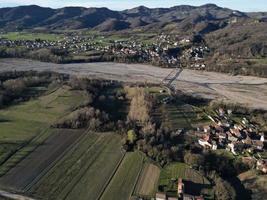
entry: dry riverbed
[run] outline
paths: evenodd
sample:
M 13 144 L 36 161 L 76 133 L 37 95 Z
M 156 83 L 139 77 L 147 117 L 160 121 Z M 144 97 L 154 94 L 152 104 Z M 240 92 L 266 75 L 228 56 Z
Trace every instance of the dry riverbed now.
M 185 69 L 174 82 L 176 89 L 189 94 L 217 100 L 223 100 L 228 102 L 239 103 L 249 107 L 267 109 L 267 78 L 261 78 L 249 76 L 233 76 L 226 74 L 217 73 L 213 72 L 197 71 Z M 126 82 L 143 82 L 160 83 L 164 77 L 165 77 L 170 73 L 171 69 L 155 67 L 149 65 L 135 64 L 107 63 L 89 63 L 67 64 L 60 64 L 46 63 L 35 61 L 20 59 L 0 59 L 0 72 L 6 71 L 17 70 L 23 71 L 27 70 L 46 71 L 52 71 L 90 77 L 123 81 Z

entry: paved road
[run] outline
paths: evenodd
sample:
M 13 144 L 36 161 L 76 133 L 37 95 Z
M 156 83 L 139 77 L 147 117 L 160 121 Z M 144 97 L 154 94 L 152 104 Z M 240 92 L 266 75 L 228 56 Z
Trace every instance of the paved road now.
M 239 103 L 249 107 L 267 109 L 267 78 L 261 78 L 249 76 L 233 76 L 226 74 L 211 72 L 197 71 L 184 69 L 176 80 L 171 83 L 176 89 L 185 93 L 206 98 L 227 101 L 225 102 Z M 144 82 L 159 83 L 173 70 L 170 69 L 155 67 L 149 65 L 135 64 L 105 63 L 90 63 L 68 64 L 58 64 L 46 63 L 35 61 L 19 59 L 0 59 L 0 71 L 21 70 L 33 70 L 42 71 L 51 70 L 56 72 L 72 74 L 83 76 L 88 76 L 100 79 L 107 79 L 131 82 Z

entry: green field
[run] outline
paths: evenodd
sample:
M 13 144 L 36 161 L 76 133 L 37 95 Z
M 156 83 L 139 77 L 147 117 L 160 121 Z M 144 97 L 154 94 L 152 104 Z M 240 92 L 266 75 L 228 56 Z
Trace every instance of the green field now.
M 156 165 L 149 162 L 145 163 L 141 173 L 137 184 L 135 190 L 134 194 L 137 196 L 152 198 L 154 197 L 156 192 L 157 192 L 157 187 L 161 169 L 157 166 Z
M 35 33 L 17 32 L 8 32 L 10 33 L 0 34 L 0 38 L 4 38 L 10 40 L 28 40 L 32 41 L 38 39 L 52 41 L 57 41 L 63 39 L 63 36 L 58 34 L 53 34 L 39 33 Z
M 186 103 L 176 99 L 173 101 L 167 104 L 163 104 L 162 101 L 165 98 L 170 96 L 167 91 L 166 88 L 153 86 L 153 87 L 146 88 L 146 91 L 155 96 L 156 96 L 157 99 L 159 103 L 154 111 L 154 113 L 152 113 L 156 120 L 162 122 L 171 128 L 174 129 L 188 128 L 188 129 L 192 128 L 192 124 L 197 123 L 198 123 L 197 114 L 197 113 L 194 108 L 194 107 Z M 165 90 L 165 92 L 160 94 L 160 90 Z
M 87 97 L 85 92 L 72 90 L 68 87 L 62 87 L 55 90 L 46 95 L 33 100 L 32 100 L 0 110 L 0 141 L 1 145 L 0 152 L 0 175 L 4 174 L 12 167 L 16 165 L 16 164 L 33 150 L 49 136 L 51 132 L 49 128 L 52 123 L 75 107 L 79 105 L 85 101 Z
M 201 189 L 206 188 L 208 188 L 210 184 L 208 180 L 204 177 L 197 171 L 193 169 L 189 166 L 184 163 L 172 163 L 163 168 L 165 169 L 161 171 L 159 182 L 159 187 L 165 189 L 163 190 L 172 194 L 175 194 L 177 190 L 177 179 L 182 178 L 185 184 L 185 191 L 190 194 L 198 195 L 199 194 Z M 186 186 L 188 185 L 189 187 Z
M 97 199 L 102 192 L 123 157 L 124 154 L 121 150 L 120 136 L 113 133 L 88 133 L 47 173 L 40 181 L 38 184 L 31 189 L 32 194 L 43 199 Z
M 132 153 L 127 153 L 125 157 L 114 176 L 108 186 L 104 192 L 102 198 L 101 196 L 101 200 L 124 200 L 129 199 L 132 194 L 134 190 L 135 185 L 136 185 L 139 174 L 140 173 L 143 166 L 143 156 L 141 153 L 137 152 L 130 152 Z

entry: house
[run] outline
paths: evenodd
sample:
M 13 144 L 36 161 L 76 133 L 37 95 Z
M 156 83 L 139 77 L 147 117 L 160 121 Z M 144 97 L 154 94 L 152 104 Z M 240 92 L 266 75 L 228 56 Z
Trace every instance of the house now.
M 230 143 L 227 145 L 230 151 L 235 155 L 237 155 L 236 151 L 235 153 L 234 143 Z
M 178 200 L 178 197 L 168 197 L 168 200 Z
M 184 193 L 184 183 L 183 183 L 181 178 L 179 178 L 178 181 L 177 189 L 177 193 L 179 198 L 182 198 Z
M 203 126 L 203 129 L 205 133 L 208 133 L 210 130 L 211 129 L 209 125 L 205 125 L 207 126 Z
M 227 137 L 230 142 L 236 142 L 238 139 L 236 137 L 232 136 L 232 134 L 231 133 L 227 133 Z
M 203 200 L 205 199 L 201 196 L 197 196 L 196 195 L 195 200 Z
M 220 139 L 226 139 L 227 137 L 226 133 L 221 132 L 218 134 L 219 138 Z
M 158 193 L 160 192 L 156 193 L 156 200 L 167 200 L 167 197 L 165 193 Z
M 220 117 L 224 117 L 225 113 L 224 109 L 223 108 L 219 108 L 218 112 Z
M 261 171 L 266 174 L 267 172 L 267 162 L 264 160 L 259 160 L 257 161 L 257 165 L 256 169 L 260 171 Z
M 200 139 L 199 138 L 198 143 L 205 148 L 212 148 L 212 145 L 208 142 L 202 139 Z
M 264 142 L 265 141 L 264 134 L 264 133 L 259 134 L 261 135 L 260 140 L 260 141 Z
M 237 128 L 232 129 L 231 127 L 230 131 L 232 134 L 233 135 L 238 138 L 241 138 L 242 137 L 239 129 Z
M 195 200 L 195 196 L 191 195 L 185 194 L 183 198 L 183 200 Z
M 262 141 L 258 140 L 252 140 L 253 146 L 254 148 L 261 151 L 262 149 L 263 151 L 264 143 Z

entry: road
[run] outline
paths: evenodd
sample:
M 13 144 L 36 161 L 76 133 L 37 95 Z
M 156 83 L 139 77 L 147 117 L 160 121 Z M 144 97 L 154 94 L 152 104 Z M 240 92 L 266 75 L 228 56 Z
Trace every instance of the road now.
M 258 108 L 267 110 L 267 78 L 261 78 L 250 76 L 230 76 L 232 75 L 213 72 L 199 71 L 184 69 L 172 83 L 176 90 L 195 96 L 198 96 L 209 99 L 241 104 L 253 108 Z M 0 59 L 0 71 L 20 70 L 23 71 L 27 70 L 46 71 L 48 70 L 63 73 L 74 74 L 80 76 L 86 76 L 99 79 L 104 79 L 117 80 L 127 82 L 140 82 L 161 83 L 163 79 L 169 75 L 173 69 L 161 68 L 148 65 L 136 64 L 106 63 L 89 63 L 67 64 L 60 64 L 46 63 L 35 61 L 20 59 Z

